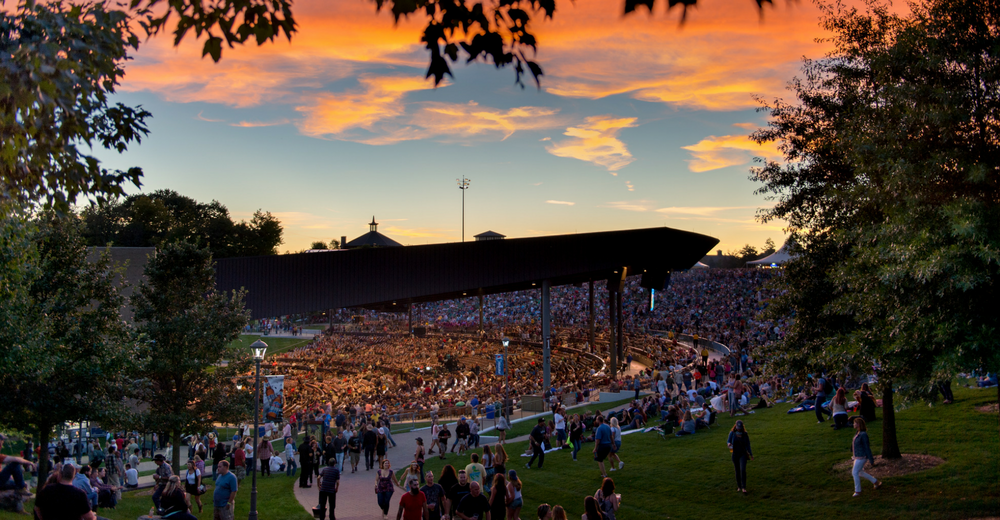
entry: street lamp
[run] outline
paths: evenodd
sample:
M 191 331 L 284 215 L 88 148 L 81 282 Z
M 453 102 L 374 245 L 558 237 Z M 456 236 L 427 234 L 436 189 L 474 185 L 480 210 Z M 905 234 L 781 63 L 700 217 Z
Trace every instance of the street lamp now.
M 255 401 L 254 424 L 254 457 L 258 457 L 257 449 L 258 445 L 260 408 L 260 369 L 261 363 L 264 358 L 267 348 L 267 344 L 258 339 L 251 346 L 255 363 Z M 252 485 L 250 497 L 250 505 L 249 520 L 257 520 L 257 509 L 256 505 L 257 491 L 256 481 L 257 469 L 257 463 L 253 460 L 253 466 Z
M 508 416 L 509 421 L 509 416 L 507 413 L 507 409 L 509 397 L 509 379 L 508 356 L 508 352 L 509 338 L 505 337 L 501 340 L 504 347 L 504 361 L 503 365 L 505 378 L 505 399 L 503 405 L 503 412 L 504 416 Z
M 470 180 L 463 176 L 461 179 L 456 179 L 458 186 L 462 192 L 462 242 L 464 242 L 464 236 L 465 224 L 464 220 L 465 214 L 465 206 L 464 201 L 465 191 L 469 188 L 470 184 Z

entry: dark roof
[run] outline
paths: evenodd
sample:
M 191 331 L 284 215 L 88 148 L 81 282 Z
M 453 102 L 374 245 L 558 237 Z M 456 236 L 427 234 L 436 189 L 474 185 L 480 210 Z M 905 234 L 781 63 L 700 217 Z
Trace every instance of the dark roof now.
M 489 230 L 487 231 L 473 236 L 475 238 L 505 238 L 506 236 L 502 234 Z
M 390 238 L 376 231 L 372 231 L 363 235 L 348 242 L 344 247 L 348 249 L 367 247 L 403 247 L 401 244 Z
M 467 294 L 493 294 L 541 287 L 542 280 L 549 279 L 553 286 L 612 278 L 625 266 L 630 274 L 644 274 L 643 286 L 661 288 L 670 270 L 687 270 L 718 242 L 718 238 L 664 227 L 633 230 L 386 248 L 354 249 L 335 254 L 300 254 L 220 259 L 216 261 L 216 288 L 225 291 L 247 288 L 246 305 L 254 318 L 268 317 L 350 307 L 391 309 L 412 303 L 452 299 Z
M 382 234 L 376 231 L 378 225 L 373 215 L 371 224 L 369 222 L 370 230 L 368 233 L 348 242 L 343 247 L 347 249 L 361 248 L 396 247 L 403 247 L 401 244 Z

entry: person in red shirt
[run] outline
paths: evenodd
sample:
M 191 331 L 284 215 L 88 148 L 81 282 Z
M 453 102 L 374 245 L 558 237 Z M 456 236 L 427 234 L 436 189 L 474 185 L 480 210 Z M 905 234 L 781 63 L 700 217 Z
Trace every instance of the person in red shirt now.
M 426 497 L 423 492 L 419 490 L 419 481 L 415 479 L 409 481 L 409 489 L 401 498 L 396 520 L 427 520 L 429 516 Z

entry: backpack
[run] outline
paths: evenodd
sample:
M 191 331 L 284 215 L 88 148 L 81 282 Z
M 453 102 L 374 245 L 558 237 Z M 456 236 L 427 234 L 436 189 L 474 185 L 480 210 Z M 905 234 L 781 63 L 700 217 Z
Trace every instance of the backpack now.
M 609 520 L 616 520 L 615 515 L 613 504 L 610 498 L 605 497 L 600 501 L 601 509 L 605 516 Z
M 833 394 L 834 393 L 834 389 L 832 384 L 829 379 L 825 378 L 823 378 L 823 388 L 824 394 L 829 395 Z

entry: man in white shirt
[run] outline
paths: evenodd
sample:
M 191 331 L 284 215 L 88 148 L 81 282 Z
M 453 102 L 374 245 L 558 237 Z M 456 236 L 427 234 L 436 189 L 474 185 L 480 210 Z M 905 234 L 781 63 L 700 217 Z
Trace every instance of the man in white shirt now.
M 137 469 L 131 466 L 131 464 L 126 464 L 125 479 L 125 487 L 130 489 L 134 489 L 138 487 L 138 473 Z
M 561 408 L 557 408 L 554 413 L 554 423 L 556 431 L 557 447 L 561 448 L 564 447 L 566 438 L 566 430 L 565 419 L 561 412 Z

